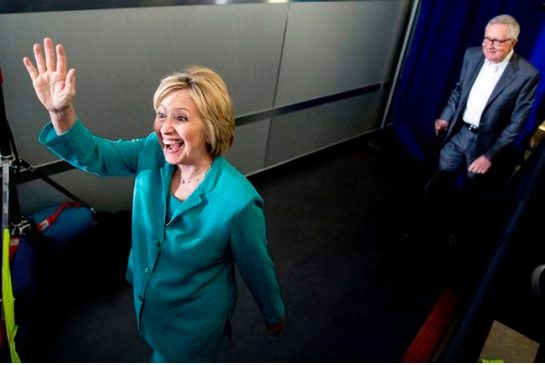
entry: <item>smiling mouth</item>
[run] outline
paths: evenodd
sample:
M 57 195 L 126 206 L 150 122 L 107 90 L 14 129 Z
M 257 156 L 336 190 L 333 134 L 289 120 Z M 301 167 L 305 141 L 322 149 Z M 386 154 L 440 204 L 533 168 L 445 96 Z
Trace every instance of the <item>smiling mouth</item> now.
M 167 151 L 170 153 L 175 153 L 181 150 L 184 145 L 185 144 L 183 140 L 181 141 L 164 141 L 163 143 L 166 151 Z

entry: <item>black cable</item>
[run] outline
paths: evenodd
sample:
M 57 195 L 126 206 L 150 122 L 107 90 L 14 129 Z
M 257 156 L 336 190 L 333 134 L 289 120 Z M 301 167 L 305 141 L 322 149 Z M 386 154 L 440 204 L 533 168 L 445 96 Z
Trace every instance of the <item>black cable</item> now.
M 39 170 L 34 168 L 27 162 L 22 159 L 18 159 L 18 164 L 23 167 L 28 171 L 44 181 L 65 195 L 81 205 L 92 210 L 94 209 L 87 203 L 66 189 L 46 175 Z

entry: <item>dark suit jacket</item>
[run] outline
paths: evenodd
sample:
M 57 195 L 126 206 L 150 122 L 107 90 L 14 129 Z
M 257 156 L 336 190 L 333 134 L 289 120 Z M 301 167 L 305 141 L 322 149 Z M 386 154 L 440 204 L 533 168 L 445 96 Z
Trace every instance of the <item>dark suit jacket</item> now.
M 523 128 L 529 116 L 534 101 L 539 80 L 539 72 L 528 62 L 515 52 L 491 95 L 481 117 L 477 140 L 477 157 L 483 155 L 492 160 L 502 151 L 509 147 Z M 443 143 L 447 142 L 459 129 L 463 122 L 462 118 L 471 88 L 484 62 L 484 55 L 480 47 L 474 47 L 466 50 L 461 71 L 460 78 L 451 94 L 446 107 L 441 114 L 440 118 L 446 120 L 449 124 Z

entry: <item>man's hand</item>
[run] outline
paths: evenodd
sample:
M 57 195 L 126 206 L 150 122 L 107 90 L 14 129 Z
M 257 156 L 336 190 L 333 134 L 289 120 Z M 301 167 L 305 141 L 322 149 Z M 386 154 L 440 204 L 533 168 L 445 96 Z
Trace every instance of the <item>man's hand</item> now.
M 488 158 L 483 155 L 479 157 L 471 163 L 467 171 L 477 174 L 485 174 L 490 168 L 492 164 L 492 163 Z
M 435 130 L 436 135 L 438 136 L 442 130 L 446 129 L 448 127 L 449 123 L 443 119 L 437 118 L 439 119 L 436 119 L 434 124 Z

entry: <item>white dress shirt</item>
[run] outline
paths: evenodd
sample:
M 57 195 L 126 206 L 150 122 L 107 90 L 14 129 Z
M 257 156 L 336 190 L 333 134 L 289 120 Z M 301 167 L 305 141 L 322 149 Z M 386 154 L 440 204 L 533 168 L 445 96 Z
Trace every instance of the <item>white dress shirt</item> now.
M 493 63 L 486 59 L 485 60 L 471 89 L 463 116 L 463 121 L 478 127 L 480 122 L 481 117 L 488 100 L 501 76 L 508 64 L 514 52 L 512 49 L 500 63 Z

